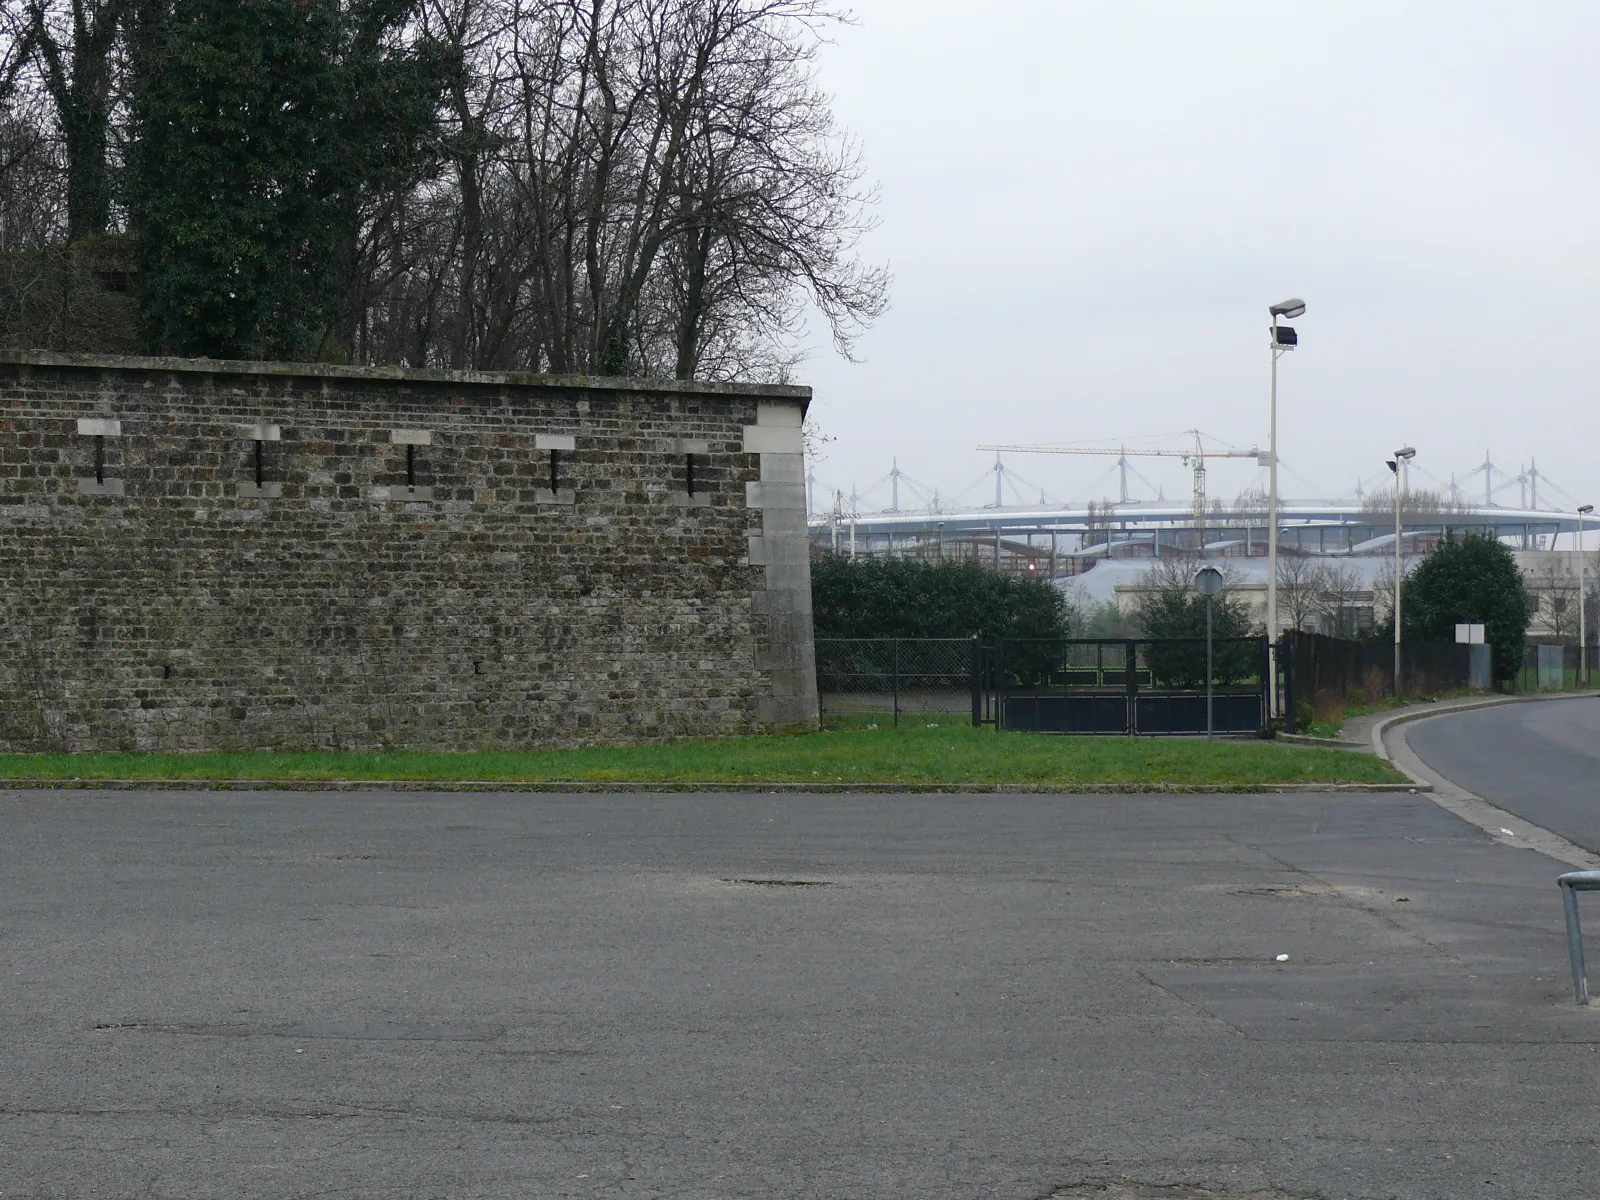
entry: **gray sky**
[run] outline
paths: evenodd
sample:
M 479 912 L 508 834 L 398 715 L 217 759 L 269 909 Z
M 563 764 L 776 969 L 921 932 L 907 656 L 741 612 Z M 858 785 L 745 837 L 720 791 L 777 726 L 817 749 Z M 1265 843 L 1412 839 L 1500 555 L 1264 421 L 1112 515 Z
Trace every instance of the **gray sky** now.
M 816 473 L 830 485 L 868 487 L 891 465 L 947 490 L 971 483 L 993 459 L 972 450 L 978 442 L 1074 441 L 1172 433 L 1193 426 L 1239 446 L 1267 441 L 1267 304 L 1297 294 L 1308 302 L 1299 349 L 1280 364 L 1280 443 L 1287 495 L 1342 494 L 1381 471 L 1384 453 L 1407 441 L 1419 448 L 1417 465 L 1445 479 L 1482 461 L 1485 448 L 1511 474 L 1530 459 L 1579 501 L 1596 500 L 1595 330 L 1600 310 L 1596 127 L 1600 6 L 1569 0 L 1310 4 L 1115 0 L 856 0 L 857 19 L 823 55 L 822 76 L 882 188 L 881 225 L 866 249 L 896 272 L 891 310 L 862 342 L 857 366 L 820 349 L 800 372 L 817 390 L 813 414 L 833 441 Z M 1009 464 L 1065 499 L 1111 494 L 1116 483 L 1094 459 L 1017 458 Z M 1230 497 L 1259 477 L 1254 465 L 1215 463 L 1211 494 Z M 1154 460 L 1140 469 L 1171 498 L 1188 495 L 1182 465 Z M 1517 504 L 1515 485 L 1495 498 Z

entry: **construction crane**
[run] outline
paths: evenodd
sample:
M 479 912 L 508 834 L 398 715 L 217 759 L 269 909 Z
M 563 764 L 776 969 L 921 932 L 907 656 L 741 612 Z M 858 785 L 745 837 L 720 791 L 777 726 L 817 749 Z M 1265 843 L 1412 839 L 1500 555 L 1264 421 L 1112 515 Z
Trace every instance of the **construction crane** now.
M 1253 447 L 1247 451 L 1229 450 L 1209 450 L 1204 447 L 1203 436 L 1198 429 L 1182 431 L 1194 438 L 1194 449 L 1141 449 L 1137 450 L 1077 447 L 1058 445 L 981 445 L 976 448 L 982 451 L 1076 455 L 1117 456 L 1125 469 L 1128 456 L 1178 457 L 1193 469 L 1193 497 L 1194 525 L 1197 530 L 1204 528 L 1206 519 L 1206 458 L 1254 458 L 1260 466 L 1269 466 L 1268 455 Z M 1125 470 L 1122 487 L 1122 501 L 1127 502 Z

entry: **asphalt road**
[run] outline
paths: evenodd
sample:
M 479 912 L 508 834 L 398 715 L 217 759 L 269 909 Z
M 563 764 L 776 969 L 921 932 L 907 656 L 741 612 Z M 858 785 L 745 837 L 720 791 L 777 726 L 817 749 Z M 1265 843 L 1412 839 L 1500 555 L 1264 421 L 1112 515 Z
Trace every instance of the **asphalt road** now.
M 1571 1006 L 1552 862 L 1489 840 L 1419 796 L 1082 797 L 253 795 L 0 793 L 0 1197 L 794 1197 L 1035 1198 L 1094 1180 L 1313 1190 L 1332 1199 L 1600 1196 L 1596 1092 L 1600 1014 Z
M 1405 728 L 1405 737 L 1414 752 L 1441 775 L 1485 799 L 1590 850 L 1600 853 L 1600 697 L 1503 705 L 1425 720 Z

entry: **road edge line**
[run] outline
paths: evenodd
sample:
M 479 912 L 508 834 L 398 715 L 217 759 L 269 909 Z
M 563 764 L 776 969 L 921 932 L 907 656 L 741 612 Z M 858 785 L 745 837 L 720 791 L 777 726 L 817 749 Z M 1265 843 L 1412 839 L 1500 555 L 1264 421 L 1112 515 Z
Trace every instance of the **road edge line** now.
M 1600 697 L 1600 689 L 1587 691 L 1549 695 L 1491 697 L 1462 703 L 1448 702 L 1443 706 L 1399 710 L 1377 722 L 1369 734 L 1373 753 L 1381 759 L 1391 760 L 1383 737 L 1394 726 L 1441 716 L 1510 704 L 1551 702 L 1556 701 Z
M 1588 692 L 1557 696 L 1501 698 L 1432 712 L 1401 713 L 1374 726 L 1374 751 L 1411 779 L 1428 786 L 1426 793 L 1419 787 L 1420 794 L 1462 820 L 1483 830 L 1499 845 L 1537 852 L 1558 862 L 1585 869 L 1600 869 L 1600 856 L 1557 834 L 1510 812 L 1465 789 L 1426 764 L 1408 744 L 1405 727 L 1410 724 L 1511 703 L 1593 698 L 1600 692 Z M 1393 743 L 1383 740 L 1393 729 Z
M 450 780 L 331 780 L 252 778 L 85 779 L 18 777 L 0 780 L 0 793 L 37 791 L 84 792 L 157 791 L 168 792 L 346 792 L 556 794 L 561 795 L 600 794 L 695 793 L 826 795 L 1126 795 L 1149 796 L 1274 794 L 1359 794 L 1404 793 L 1420 790 L 1416 783 L 1308 782 L 1268 782 L 1249 784 L 1191 784 L 1172 782 L 1045 784 L 1011 783 L 903 783 L 796 781 L 714 781 Z

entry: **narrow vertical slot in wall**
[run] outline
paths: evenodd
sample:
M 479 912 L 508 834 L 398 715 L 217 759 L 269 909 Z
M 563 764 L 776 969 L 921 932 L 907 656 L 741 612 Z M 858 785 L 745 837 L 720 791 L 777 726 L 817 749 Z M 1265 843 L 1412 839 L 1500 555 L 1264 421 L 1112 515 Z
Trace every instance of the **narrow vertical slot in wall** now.
M 671 489 L 670 496 L 671 502 L 682 507 L 709 507 L 712 498 L 707 486 L 709 481 L 696 474 L 696 459 L 709 456 L 709 443 L 699 440 L 677 439 L 672 444 L 672 452 L 683 457 L 684 467 L 684 485 L 682 490 Z
M 390 500 L 397 502 L 431 502 L 434 497 L 434 486 L 419 483 L 418 464 L 418 447 L 431 447 L 433 443 L 432 431 L 416 429 L 393 429 L 390 435 L 391 446 L 405 446 L 404 484 L 391 486 L 388 490 Z
M 76 424 L 78 436 L 92 438 L 92 477 L 85 476 L 78 479 L 78 492 L 85 495 L 124 495 L 124 482 L 120 478 L 107 478 L 107 439 L 121 437 L 121 420 L 104 418 L 78 418 Z
M 281 441 L 281 427 L 268 422 L 240 426 L 237 432 L 240 439 L 251 442 L 247 471 L 249 475 L 237 483 L 237 493 L 240 498 L 251 499 L 271 499 L 281 496 L 282 483 L 268 479 L 268 444 Z
M 575 439 L 572 435 L 536 434 L 534 448 L 548 452 L 548 478 L 546 487 L 535 489 L 534 498 L 537 504 L 572 504 L 576 501 L 574 488 L 561 486 L 561 454 L 574 452 L 576 448 Z

